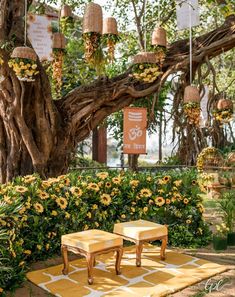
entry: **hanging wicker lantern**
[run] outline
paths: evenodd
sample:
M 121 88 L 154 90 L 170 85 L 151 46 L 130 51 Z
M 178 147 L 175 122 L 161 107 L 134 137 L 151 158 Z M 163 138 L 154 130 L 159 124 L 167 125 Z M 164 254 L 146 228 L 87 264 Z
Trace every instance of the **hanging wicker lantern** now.
M 31 82 L 35 81 L 35 77 L 39 72 L 37 69 L 36 59 L 37 61 L 37 55 L 33 49 L 28 47 L 16 47 L 13 51 L 11 55 L 11 58 L 8 62 L 9 67 L 12 68 L 15 73 L 17 77 L 20 81 Z
M 16 47 L 13 51 L 11 57 L 11 58 L 15 58 L 28 59 L 34 61 L 38 60 L 37 59 L 37 55 L 36 53 L 32 48 L 28 47 Z
M 217 104 L 217 109 L 220 110 L 224 110 L 226 109 L 233 110 L 233 104 L 232 100 L 223 98 L 221 100 L 220 98 Z
M 112 17 L 110 17 L 105 19 L 104 18 L 103 27 L 103 34 L 102 39 L 104 43 L 106 43 L 108 50 L 108 57 L 107 55 L 108 60 L 112 62 L 114 60 L 115 46 L 118 42 L 120 38 L 119 38 L 118 34 L 117 23 L 116 19 Z
M 157 63 L 155 53 L 149 52 L 140 52 L 140 53 L 134 56 L 133 59 L 133 64 L 139 64 L 146 63 L 155 64 Z
M 197 87 L 191 86 L 187 86 L 184 91 L 184 103 L 193 102 L 199 103 L 200 102 L 200 98 L 199 89 L 198 91 Z
M 88 33 L 93 32 L 102 34 L 103 20 L 103 18 L 102 9 L 100 5 L 95 3 L 89 3 L 86 7 L 83 20 L 83 33 Z
M 152 45 L 155 46 L 159 46 L 166 47 L 167 45 L 166 33 L 165 29 L 164 29 L 161 27 L 156 27 L 153 32 L 152 35 Z
M 72 10 L 70 6 L 65 4 L 66 5 L 63 5 L 61 9 L 60 16 L 62 18 L 72 17 Z
M 155 55 L 156 55 L 157 63 L 162 67 L 163 64 L 166 57 L 166 45 L 167 47 L 166 31 L 161 27 L 156 27 L 153 32 L 152 35 L 152 42 L 151 42 L 154 49 Z
M 109 18 L 105 18 L 103 22 L 103 35 L 107 34 L 111 34 L 118 35 L 117 22 L 115 18 L 113 17 L 107 17 Z
M 55 49 L 63 49 L 61 50 L 65 49 L 66 43 L 66 41 L 64 35 L 61 33 L 58 32 L 53 34 L 53 39 L 52 48 Z

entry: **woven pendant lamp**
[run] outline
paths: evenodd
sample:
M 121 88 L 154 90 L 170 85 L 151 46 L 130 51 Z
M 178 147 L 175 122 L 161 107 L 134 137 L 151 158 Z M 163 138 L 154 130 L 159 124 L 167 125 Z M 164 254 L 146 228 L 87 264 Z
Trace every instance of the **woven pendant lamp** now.
M 83 20 L 83 33 L 88 33 L 93 32 L 102 34 L 103 22 L 103 18 L 102 9 L 100 5 L 95 3 L 88 3 L 88 5 L 86 7 Z
M 11 55 L 11 58 L 17 58 L 28 59 L 34 61 L 38 60 L 37 59 L 37 55 L 35 51 L 31 48 L 29 47 L 24 46 L 20 47 L 16 47 L 13 51 Z
M 184 91 L 184 103 L 192 102 L 196 102 L 199 103 L 200 101 L 200 94 L 198 88 L 193 86 L 187 86 Z
M 153 32 L 152 35 L 152 45 L 155 46 L 159 46 L 166 47 L 167 45 L 166 30 L 161 27 L 156 27 Z

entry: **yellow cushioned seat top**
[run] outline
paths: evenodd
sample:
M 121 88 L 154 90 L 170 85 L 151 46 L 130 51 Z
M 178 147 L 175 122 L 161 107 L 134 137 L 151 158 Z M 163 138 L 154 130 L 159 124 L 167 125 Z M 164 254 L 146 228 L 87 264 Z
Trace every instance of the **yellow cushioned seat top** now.
M 123 240 L 120 236 L 107 232 L 101 230 L 91 229 L 93 230 L 88 230 L 80 232 L 63 235 L 61 238 L 61 242 L 62 244 L 82 249 L 88 252 L 95 252 L 103 250 L 107 248 L 123 245 Z
M 148 221 L 144 220 L 136 220 L 138 221 L 133 221 L 121 223 L 118 223 L 114 225 L 114 231 L 112 232 L 138 240 L 147 240 L 153 238 L 164 236 L 168 235 L 168 230 L 166 226 Z

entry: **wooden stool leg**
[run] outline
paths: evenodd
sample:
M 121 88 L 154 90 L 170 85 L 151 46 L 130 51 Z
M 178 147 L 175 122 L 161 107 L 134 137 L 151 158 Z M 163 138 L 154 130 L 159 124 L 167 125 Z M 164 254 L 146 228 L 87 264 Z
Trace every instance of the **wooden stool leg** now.
M 67 246 L 63 245 L 61 246 L 61 250 L 63 261 L 64 267 L 62 271 L 63 274 L 66 275 L 68 274 L 69 266 L 68 259 Z
M 167 244 L 168 238 L 166 235 L 166 237 L 162 239 L 161 249 L 160 256 L 161 260 L 165 260 L 166 258 L 165 251 Z
M 143 243 L 141 241 L 137 241 L 136 244 L 136 265 L 137 267 L 141 267 L 141 255 L 143 248 Z
M 116 261 L 115 266 L 116 274 L 119 275 L 121 274 L 120 266 L 123 253 L 123 247 L 121 247 L 117 249 L 116 252 Z
M 90 253 L 89 252 L 86 256 L 87 261 L 88 275 L 88 284 L 91 285 L 93 284 L 93 271 L 94 259 L 94 255 Z

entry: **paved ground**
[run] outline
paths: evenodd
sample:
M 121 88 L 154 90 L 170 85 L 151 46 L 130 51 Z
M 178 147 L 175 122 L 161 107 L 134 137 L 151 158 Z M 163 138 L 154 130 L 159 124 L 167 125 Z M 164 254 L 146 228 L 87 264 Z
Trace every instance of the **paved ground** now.
M 220 253 L 215 253 L 211 245 L 206 248 L 199 249 L 195 250 L 189 249 L 174 249 L 185 253 L 214 262 L 228 266 L 228 271 L 192 286 L 181 291 L 171 295 L 171 297 L 235 297 L 235 247 L 227 249 L 225 252 Z M 18 289 L 14 296 L 17 297 L 47 297 L 52 295 L 39 288 L 35 286 L 29 282 L 25 282 L 23 288 Z M 211 225 L 211 229 L 214 230 L 216 224 L 221 222 L 221 216 L 217 208 L 206 208 L 205 218 Z M 57 265 L 61 263 L 61 258 L 60 257 L 41 262 L 39 262 L 32 265 L 31 269 L 34 270 L 41 269 L 50 266 Z M 76 259 L 76 256 L 72 256 L 71 259 Z

